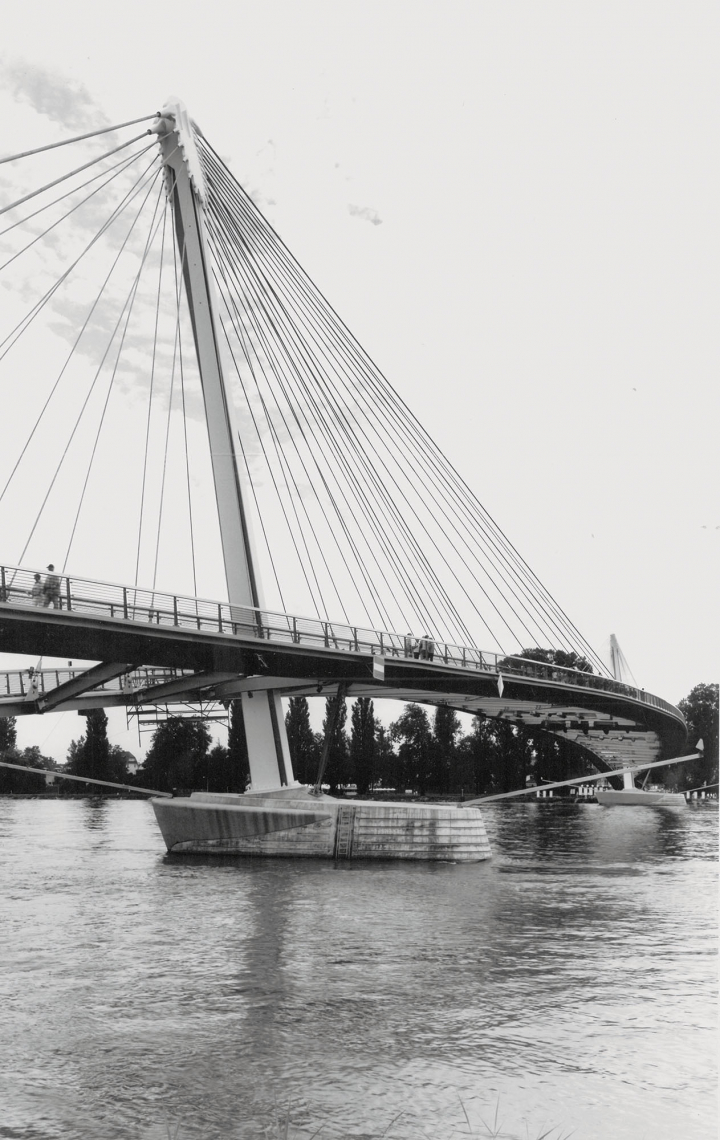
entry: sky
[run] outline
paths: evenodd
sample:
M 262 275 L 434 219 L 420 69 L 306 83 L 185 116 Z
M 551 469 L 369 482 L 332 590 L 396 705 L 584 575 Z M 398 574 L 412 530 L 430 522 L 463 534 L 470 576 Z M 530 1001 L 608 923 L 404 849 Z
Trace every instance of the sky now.
M 4 153 L 150 113 L 176 94 L 378 365 L 591 644 L 602 653 L 615 633 L 639 685 L 673 702 L 718 674 L 717 338 L 711 331 L 717 307 L 718 157 L 715 139 L 717 8 L 709 3 L 426 3 L 421 0 L 355 4 L 270 2 L 149 7 L 131 0 L 119 9 L 71 1 L 61 6 L 29 1 L 5 18 L 0 68 Z M 19 744 L 36 743 L 60 760 L 83 724 L 69 713 L 19 723 Z M 110 738 L 138 753 L 137 738 L 113 712 Z

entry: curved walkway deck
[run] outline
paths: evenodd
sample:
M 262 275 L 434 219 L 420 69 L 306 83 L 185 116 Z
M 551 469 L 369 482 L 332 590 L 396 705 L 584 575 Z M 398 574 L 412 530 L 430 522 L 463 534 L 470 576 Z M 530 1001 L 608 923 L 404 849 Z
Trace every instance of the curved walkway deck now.
M 0 704 L 5 715 L 70 707 L 166 700 L 170 696 L 227 699 L 248 688 L 274 687 L 286 692 L 316 694 L 319 685 L 328 694 L 340 680 L 351 684 L 351 693 L 448 704 L 460 710 L 484 714 L 574 739 L 605 767 L 616 767 L 640 755 L 646 759 L 678 754 L 687 734 L 680 710 L 658 696 L 603 676 L 453 644 L 436 643 L 418 659 L 401 634 L 62 575 L 52 602 L 32 595 L 35 570 L 0 565 L 0 651 L 111 662 L 85 674 L 56 680 L 57 699 L 48 699 L 53 680 L 46 675 L 33 686 L 23 674 L 0 674 Z

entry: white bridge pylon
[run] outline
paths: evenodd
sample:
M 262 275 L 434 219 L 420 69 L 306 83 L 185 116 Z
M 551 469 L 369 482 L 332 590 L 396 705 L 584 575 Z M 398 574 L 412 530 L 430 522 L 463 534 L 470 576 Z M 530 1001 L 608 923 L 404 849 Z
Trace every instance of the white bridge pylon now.
M 217 305 L 209 273 L 203 204 L 204 180 L 187 111 L 183 103 L 170 97 L 152 128 L 158 137 L 165 170 L 168 196 L 171 203 L 204 400 L 229 604 L 262 609 L 264 602 L 249 526 L 235 443 L 237 433 L 231 393 L 225 379 L 219 346 Z M 248 749 L 252 791 L 268 791 L 295 784 L 280 695 L 272 689 L 255 694 L 242 693 L 243 716 Z

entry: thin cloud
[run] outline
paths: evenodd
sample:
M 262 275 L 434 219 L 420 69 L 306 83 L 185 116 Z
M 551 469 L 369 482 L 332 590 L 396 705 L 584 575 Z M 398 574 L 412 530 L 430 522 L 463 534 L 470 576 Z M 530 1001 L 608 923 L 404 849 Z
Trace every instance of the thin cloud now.
M 376 226 L 382 224 L 383 220 L 379 215 L 376 210 L 370 207 L 348 204 L 348 210 L 351 215 L 367 221 Z
M 0 84 L 10 90 L 15 98 L 30 105 L 37 113 L 72 130 L 82 131 L 102 127 L 108 123 L 108 118 L 85 87 L 57 72 L 53 72 L 26 61 L 0 64 Z

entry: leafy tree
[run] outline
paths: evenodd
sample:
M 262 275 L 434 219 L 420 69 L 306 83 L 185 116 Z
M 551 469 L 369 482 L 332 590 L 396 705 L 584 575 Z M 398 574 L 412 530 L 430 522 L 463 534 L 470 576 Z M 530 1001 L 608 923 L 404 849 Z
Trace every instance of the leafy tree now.
M 406 704 L 402 714 L 390 727 L 390 738 L 399 744 L 394 785 L 399 789 L 416 788 L 422 795 L 427 790 L 431 771 L 432 736 L 427 713 L 417 703 Z
M 575 775 L 588 774 L 595 770 L 581 750 L 574 742 L 554 734 L 529 728 L 518 730 L 518 735 L 526 740 L 532 752 L 533 758 L 533 774 L 537 783 L 559 781 L 570 778 Z
M 351 711 L 351 725 L 350 756 L 353 774 L 359 796 L 367 793 L 372 785 L 374 774 L 375 736 L 375 722 L 373 700 L 360 697 L 353 703 Z
M 24 774 L 12 769 L 0 768 L 0 794 L 40 794 L 46 789 L 46 782 L 44 777 L 33 773 Z M 42 768 L 48 771 L 58 771 L 58 766 L 53 758 L 43 755 L 38 746 L 29 746 L 21 751 L 14 747 L 5 750 L 0 755 L 10 763 L 27 766 L 29 768 Z
M 594 672 L 593 666 L 586 658 L 573 651 L 560 650 L 533 647 L 524 649 L 518 654 L 512 655 L 516 658 L 519 657 L 524 659 L 590 673 Z M 500 662 L 500 667 L 511 669 L 513 662 L 509 657 Z
M 17 762 L 33 768 L 42 768 L 46 770 L 53 771 L 59 770 L 59 766 L 53 758 L 43 754 L 37 745 L 27 746 L 19 753 Z
M 245 731 L 241 699 L 236 699 L 230 702 L 230 718 L 228 744 L 227 748 L 229 767 L 223 778 L 227 781 L 227 788 L 211 790 L 227 790 L 235 792 L 244 792 L 250 781 L 249 755 Z
M 288 710 L 285 719 L 290 753 L 295 777 L 301 784 L 314 784 L 318 773 L 319 753 L 317 740 L 311 729 L 308 700 L 304 697 L 290 697 Z
M 495 747 L 494 724 L 487 718 L 476 716 L 470 733 L 463 737 L 458 744 L 456 751 L 458 763 L 458 791 L 469 792 L 476 796 L 488 793 L 493 781 L 493 759 Z
M 203 747 L 203 736 L 188 736 L 183 746 L 190 751 L 188 762 L 177 771 L 177 786 L 191 786 L 207 791 L 223 793 L 244 793 L 250 777 L 248 752 L 241 701 L 237 699 L 230 702 L 228 746 L 216 744 L 209 750 L 210 735 L 208 731 L 208 747 Z
M 192 782 L 194 786 L 212 792 L 225 792 L 243 793 L 247 784 L 247 779 L 239 773 L 237 763 L 233 760 L 230 749 L 218 743 L 208 752 L 199 755 L 193 767 Z
M 347 783 L 348 773 L 348 743 L 345 728 L 347 717 L 347 707 L 345 701 L 341 701 L 333 734 L 331 739 L 327 763 L 323 779 L 329 785 L 331 793 L 337 791 L 338 787 Z M 332 719 L 335 697 L 327 697 L 326 702 L 326 711 L 323 723 L 323 742 L 327 738 L 328 727 Z
M 156 728 L 142 771 L 143 786 L 169 791 L 176 787 L 186 789 L 206 785 L 208 776 L 207 758 L 212 737 L 205 724 L 200 720 L 172 717 Z
M 130 783 L 135 782 L 128 765 L 136 763 L 136 758 L 132 753 L 118 745 L 111 745 L 110 752 L 110 769 L 112 773 L 111 779 L 117 782 Z
M 702 739 L 703 747 L 701 759 L 678 766 L 679 774 L 677 782 L 681 788 L 695 788 L 706 782 L 710 784 L 718 781 L 718 732 L 719 684 L 700 684 L 695 686 L 686 698 L 680 701 L 678 706 L 688 724 L 688 742 L 691 750 L 696 751 L 697 742 Z
M 433 722 L 430 783 L 433 788 L 442 794 L 447 794 L 456 776 L 456 740 L 462 728 L 456 711 L 446 705 L 441 705 L 436 708 Z
M 531 770 L 533 758 L 533 751 L 527 736 L 508 721 L 498 720 L 492 726 L 491 768 L 492 774 L 491 791 L 496 792 L 504 792 L 519 789 L 525 786 L 526 777 Z

